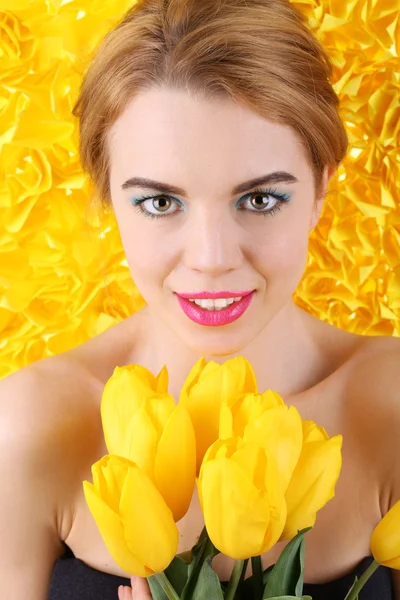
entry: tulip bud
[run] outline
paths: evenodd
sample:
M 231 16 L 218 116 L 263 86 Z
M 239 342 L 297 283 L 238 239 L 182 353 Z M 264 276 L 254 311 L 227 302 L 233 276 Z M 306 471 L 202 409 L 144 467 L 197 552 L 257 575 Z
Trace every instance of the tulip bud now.
M 372 555 L 376 561 L 383 565 L 392 569 L 400 570 L 400 501 L 398 501 L 385 515 L 377 525 L 372 533 L 370 543 Z
M 267 454 L 265 449 L 254 444 L 245 445 L 240 437 L 229 440 L 219 440 L 212 445 L 207 452 L 202 463 L 198 483 L 199 499 L 209 537 L 218 550 L 236 560 L 257 556 L 269 550 L 278 541 L 284 526 L 286 515 L 286 507 L 281 482 L 273 461 Z
M 280 482 L 284 493 L 292 476 L 301 452 L 303 439 L 302 422 L 301 418 L 297 410 L 293 405 L 289 407 L 283 404 L 275 408 L 271 408 L 264 411 L 255 419 L 247 424 L 245 429 L 243 438 L 245 443 L 255 443 L 260 446 L 264 447 L 268 455 L 274 462 L 279 473 Z
M 254 372 L 249 362 L 240 356 L 228 360 L 220 365 L 213 361 L 207 362 L 203 357 L 196 363 L 190 372 L 182 388 L 179 403 L 184 405 L 189 412 L 195 429 L 197 450 L 197 461 L 196 472 L 199 473 L 202 460 L 207 450 L 219 438 L 219 430 L 220 410 L 222 403 L 230 401 L 243 393 L 257 393 L 257 385 Z
M 158 377 L 154 378 L 150 371 L 138 365 L 130 365 L 115 372 L 106 385 L 102 400 L 102 418 L 104 434 L 109 453 L 124 457 L 137 464 L 151 479 L 172 511 L 175 521 L 179 521 L 186 513 L 190 505 L 195 483 L 196 471 L 196 441 L 192 421 L 185 407 L 176 405 L 173 397 L 165 391 L 168 377 L 161 371 Z
M 175 556 L 178 547 L 179 533 L 171 511 L 149 477 L 135 464 L 123 457 L 107 455 L 92 465 L 93 484 L 87 481 L 83 482 L 84 493 L 88 506 L 108 550 L 115 561 L 128 574 L 146 577 L 162 571 L 168 566 Z
M 226 439 L 238 436 L 243 438 L 245 429 L 250 422 L 254 421 L 263 414 L 266 410 L 285 405 L 283 400 L 279 394 L 269 389 L 263 393 L 247 393 L 236 396 L 232 398 L 226 403 L 222 403 L 220 416 L 219 439 Z
M 324 428 L 317 426 L 313 421 L 303 421 L 303 444 L 299 459 L 292 476 L 285 494 L 287 506 L 287 518 L 285 527 L 280 540 L 292 539 L 302 528 L 311 527 L 315 524 L 317 511 L 321 509 L 334 495 L 334 489 L 340 473 L 342 462 L 341 450 L 342 444 L 342 435 L 337 435 L 329 438 Z
M 167 394 L 168 380 L 168 373 L 165 366 L 156 377 L 146 368 L 136 364 L 119 367 L 115 367 L 113 374 L 106 383 L 103 391 L 101 403 L 101 417 L 103 426 L 105 442 L 109 453 L 127 456 L 128 452 L 120 445 L 125 442 L 129 443 L 127 432 L 132 415 L 138 410 L 144 398 L 158 395 Z

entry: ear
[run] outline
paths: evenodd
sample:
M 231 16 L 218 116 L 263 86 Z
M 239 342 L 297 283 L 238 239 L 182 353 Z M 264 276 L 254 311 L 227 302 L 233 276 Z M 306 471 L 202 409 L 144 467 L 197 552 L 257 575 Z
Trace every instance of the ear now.
M 326 192 L 329 181 L 336 171 L 336 168 L 327 166 L 324 171 L 322 181 L 322 191 L 320 197 L 315 199 L 314 205 L 310 221 L 310 225 L 309 229 L 310 231 L 314 229 L 318 222 L 321 214 L 324 202 Z

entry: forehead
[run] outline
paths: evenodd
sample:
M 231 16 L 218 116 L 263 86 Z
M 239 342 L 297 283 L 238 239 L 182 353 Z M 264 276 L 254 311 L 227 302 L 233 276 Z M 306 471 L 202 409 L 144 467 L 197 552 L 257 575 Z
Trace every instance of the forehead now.
M 113 125 L 108 134 L 111 174 L 128 177 L 133 175 L 148 176 L 158 175 L 168 180 L 176 173 L 181 177 L 186 174 L 205 173 L 210 180 L 226 171 L 231 186 L 234 173 L 257 176 L 268 171 L 289 169 L 301 179 L 308 170 L 304 152 L 296 132 L 291 128 L 273 123 L 248 108 L 226 97 L 208 98 L 193 95 L 186 91 L 164 88 L 157 88 L 139 93 L 128 105 L 124 112 Z

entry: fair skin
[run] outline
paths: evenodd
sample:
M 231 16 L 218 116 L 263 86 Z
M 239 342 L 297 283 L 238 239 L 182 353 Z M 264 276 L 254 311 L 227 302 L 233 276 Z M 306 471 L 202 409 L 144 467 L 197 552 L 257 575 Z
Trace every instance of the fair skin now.
M 243 107 L 221 98 L 212 102 L 170 89 L 157 89 L 138 94 L 109 132 L 111 198 L 132 277 L 148 304 L 145 308 L 93 339 L 65 353 L 35 363 L 0 382 L 0 451 L 4 459 L 0 465 L 1 481 L 13 481 L 12 493 L 0 495 L 0 564 L 5 566 L 0 578 L 0 597 L 31 598 L 45 600 L 54 562 L 62 553 L 61 540 L 65 541 L 79 559 L 97 570 L 128 577 L 111 558 L 83 498 L 82 480 L 91 480 L 90 466 L 106 453 L 99 412 L 102 390 L 115 367 L 139 362 L 156 374 L 165 363 L 169 370 L 169 390 L 176 399 L 188 371 L 201 355 L 220 363 L 240 354 L 252 363 L 260 390 L 273 389 L 298 408 L 303 419 L 313 419 L 331 434 L 343 434 L 343 467 L 334 497 L 319 514 L 314 529 L 308 533 L 304 581 L 315 583 L 333 580 L 352 570 L 364 556 L 369 555 L 369 535 L 380 518 L 400 496 L 400 470 L 397 463 L 400 416 L 398 406 L 400 345 L 397 338 L 354 335 L 318 320 L 296 306 L 291 299 L 306 266 L 309 233 L 318 222 L 324 198 L 315 198 L 311 172 L 295 133 L 286 127 L 275 125 Z M 234 290 L 256 289 L 250 308 L 236 321 L 222 327 L 205 327 L 191 321 L 177 303 L 175 292 Z M 144 217 L 130 202 L 130 198 L 161 193 L 157 190 L 121 189 L 123 183 L 134 176 L 148 178 L 182 188 L 182 192 L 158 197 L 163 203 L 146 201 L 144 208 L 166 207 L 168 215 L 157 220 Z M 265 211 L 276 207 L 277 199 L 250 190 L 232 195 L 232 189 L 245 181 L 276 171 L 285 171 L 295 176 L 298 182 L 258 186 L 291 196 L 291 200 L 267 217 L 253 212 L 261 205 Z M 178 524 L 180 535 L 178 553 L 192 548 L 203 526 L 196 493 L 188 512 Z M 119 591 L 119 600 L 149 600 L 147 581 L 133 577 L 133 587 Z M 219 554 L 213 564 L 221 579 L 228 580 L 233 561 Z M 261 557 L 265 568 L 274 563 L 285 544 L 281 543 Z M 334 171 L 324 170 L 325 189 Z

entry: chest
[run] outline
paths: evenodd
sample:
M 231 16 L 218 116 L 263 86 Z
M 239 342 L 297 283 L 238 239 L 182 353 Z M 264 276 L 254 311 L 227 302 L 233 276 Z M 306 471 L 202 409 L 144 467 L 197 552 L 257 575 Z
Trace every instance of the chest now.
M 310 419 L 325 427 L 329 435 L 343 434 L 343 462 L 341 474 L 335 489 L 335 495 L 318 514 L 315 526 L 306 536 L 305 580 L 309 583 L 331 580 L 341 576 L 364 557 L 370 554 L 369 539 L 373 527 L 379 519 L 379 495 L 378 472 L 365 464 L 368 448 L 362 448 L 363 442 L 348 413 L 348 407 L 352 405 L 351 400 L 346 397 L 342 380 L 338 375 L 325 384 L 300 395 L 286 400 L 288 404 L 294 404 L 304 419 Z M 72 527 L 66 541 L 76 556 L 95 569 L 117 575 L 127 576 L 112 559 L 99 533 L 83 496 L 80 490 L 74 500 Z M 190 550 L 203 529 L 203 520 L 196 490 L 188 512 L 178 524 L 179 536 L 178 552 Z M 221 580 L 230 578 L 233 561 L 228 557 L 220 554 L 214 560 L 214 567 Z M 261 557 L 264 568 L 275 563 L 285 544 L 281 542 Z M 85 478 L 91 481 L 90 465 L 87 465 Z M 96 460 L 108 452 L 105 447 Z

